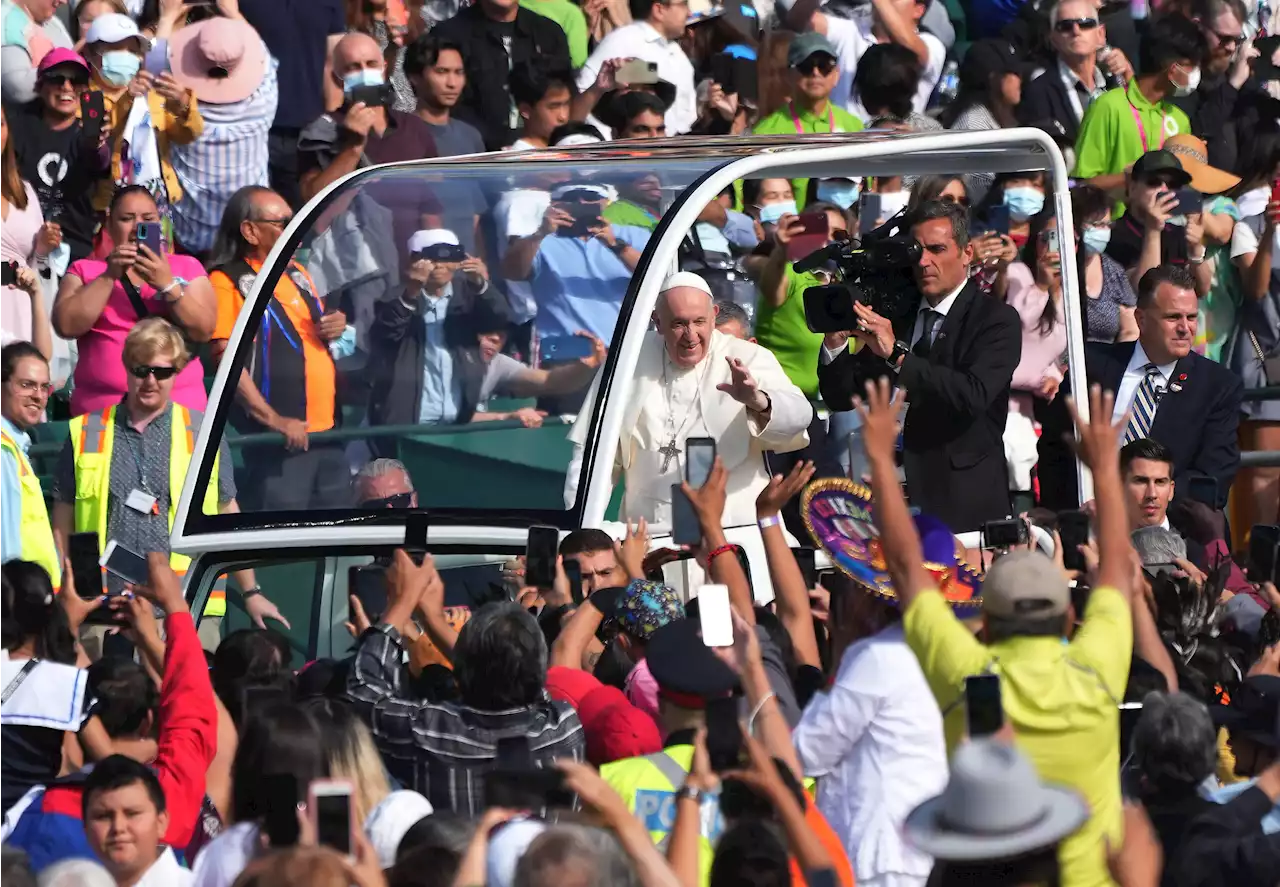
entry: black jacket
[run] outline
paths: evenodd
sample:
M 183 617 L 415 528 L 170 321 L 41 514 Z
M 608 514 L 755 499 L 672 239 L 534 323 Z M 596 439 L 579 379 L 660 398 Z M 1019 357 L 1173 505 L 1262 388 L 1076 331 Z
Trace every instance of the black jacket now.
M 906 390 L 910 403 L 904 428 L 903 459 L 911 504 L 945 521 L 955 533 L 977 529 L 986 521 L 1007 518 L 1011 507 L 1003 439 L 1012 376 L 1021 356 L 1021 323 L 1014 308 L 982 294 L 972 281 L 962 289 L 943 322 L 927 355 L 907 354 L 895 381 Z M 852 395 L 864 392 L 866 381 L 892 374 L 886 362 L 865 348 L 856 355 L 844 350 L 830 364 L 817 368 L 821 396 L 831 410 L 850 410 Z M 918 314 L 914 311 L 894 322 L 896 338 L 909 343 Z
M 1190 122 L 1192 133 L 1205 141 L 1208 151 L 1208 162 L 1221 170 L 1236 170 L 1238 146 L 1235 137 L 1234 120 L 1239 93 L 1228 81 L 1227 77 L 1223 75 L 1205 81 L 1189 96 L 1172 98 L 1170 102 L 1185 112 Z
M 1059 73 L 1056 57 L 1039 76 L 1024 85 L 1020 103 L 1016 109 L 1017 122 L 1021 125 L 1039 128 L 1045 131 L 1061 146 L 1074 147 L 1080 126 L 1067 93 L 1067 87 Z M 1086 104 L 1082 97 L 1081 108 L 1085 110 Z
M 425 332 L 422 296 L 411 309 L 403 299 L 404 287 L 398 287 L 390 297 L 378 304 L 369 335 L 372 355 L 370 361 L 371 390 L 369 416 L 370 425 L 418 424 L 423 389 Z M 453 292 L 445 318 L 445 341 L 453 357 L 453 371 L 462 384 L 456 424 L 466 424 L 474 416 L 486 368 L 479 356 L 473 316 L 506 316 L 506 302 L 500 290 L 490 284 L 482 293 L 461 273 L 453 278 Z
M 496 23 L 486 17 L 478 3 L 462 9 L 457 15 L 436 26 L 432 33 L 442 39 L 457 42 L 462 48 L 466 72 L 466 84 L 457 109 L 457 115 L 478 128 L 483 136 L 487 150 L 498 150 L 514 141 L 517 132 L 510 127 L 510 102 L 509 79 L 511 71 L 531 62 L 550 72 L 571 72 L 572 68 L 566 35 L 558 23 L 521 7 L 515 20 L 510 60 Z
M 1280 876 L 1280 834 L 1264 834 L 1260 828 L 1261 820 L 1273 809 L 1274 801 L 1255 785 L 1226 804 L 1215 805 L 1195 818 L 1185 830 L 1178 851 L 1165 859 L 1165 876 L 1160 883 L 1174 887 L 1273 887 Z
M 1176 362 L 1169 386 L 1158 405 L 1150 436 L 1170 449 L 1174 457 L 1175 501 L 1180 500 L 1191 489 L 1188 480 L 1194 476 L 1214 477 L 1218 483 L 1219 508 L 1223 508 L 1240 462 L 1237 434 L 1244 385 L 1237 375 L 1216 362 L 1194 353 Z M 1042 422 L 1038 465 L 1043 505 L 1052 508 L 1073 508 L 1078 501 L 1074 458 L 1063 439 L 1072 428 L 1061 396 L 1036 417 Z M 1121 343 L 1085 343 L 1087 381 L 1101 385 L 1104 390 L 1117 391 L 1134 350 L 1135 342 Z M 1070 377 L 1063 380 L 1061 392 L 1070 392 Z M 1181 390 L 1171 390 L 1175 383 Z

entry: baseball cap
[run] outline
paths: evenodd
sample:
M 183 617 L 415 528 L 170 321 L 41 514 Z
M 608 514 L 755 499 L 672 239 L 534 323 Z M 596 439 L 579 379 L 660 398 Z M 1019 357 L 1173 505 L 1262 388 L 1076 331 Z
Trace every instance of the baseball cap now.
M 660 751 L 662 747 L 662 737 L 653 719 L 630 703 L 622 692 L 615 687 L 603 685 L 584 698 L 578 711 L 585 735 L 587 759 L 597 766 L 626 758 L 637 757 Z
M 1175 181 L 1175 187 L 1181 187 L 1190 183 L 1191 176 L 1182 165 L 1177 156 L 1170 152 L 1162 149 L 1155 149 L 1145 153 L 1133 164 L 1131 177 L 1135 179 L 1156 174 L 1169 174 Z
M 633 637 L 642 640 L 647 640 L 659 629 L 684 616 L 684 609 L 674 589 L 662 583 L 646 580 L 632 580 L 618 603 L 614 617 L 619 627 Z
M 85 59 L 73 49 L 67 48 L 55 48 L 46 54 L 41 60 L 37 68 L 38 75 L 42 75 L 49 70 L 60 65 L 67 64 L 77 65 L 88 73 L 89 68 Z
M 961 84 L 975 88 L 985 90 L 991 77 L 1012 73 L 1024 77 L 1029 73 L 1028 67 L 1019 57 L 1017 49 L 1008 41 L 1001 38 L 986 38 L 974 42 L 966 52 L 958 72 Z
M 790 44 L 787 55 L 787 62 L 789 67 L 795 67 L 816 53 L 824 53 L 835 59 L 839 57 L 837 50 L 825 35 L 814 32 L 806 32 L 795 37 Z
M 1016 551 L 1000 557 L 987 573 L 983 583 L 983 611 L 986 615 L 1004 619 L 1023 618 L 1049 618 L 1065 614 L 1071 602 L 1070 590 L 1066 576 L 1051 559 L 1037 551 Z
M 138 39 L 144 51 L 150 47 L 150 41 L 141 33 L 133 19 L 126 15 L 115 13 L 102 14 L 93 21 L 89 28 L 84 40 L 86 46 L 98 43 L 116 43 L 131 39 Z

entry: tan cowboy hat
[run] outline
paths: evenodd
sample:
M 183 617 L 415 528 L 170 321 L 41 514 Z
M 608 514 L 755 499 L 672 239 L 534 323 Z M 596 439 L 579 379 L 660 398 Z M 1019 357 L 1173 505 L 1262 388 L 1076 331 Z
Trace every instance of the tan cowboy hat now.
M 1164 142 L 1163 149 L 1175 155 L 1182 166 L 1191 177 L 1191 186 L 1202 194 L 1209 195 L 1219 194 L 1229 190 L 1240 183 L 1240 178 L 1208 164 L 1207 146 L 1204 141 L 1190 134 L 1179 134 L 1169 138 Z
M 193 90 L 200 103 L 228 104 L 248 99 L 261 84 L 267 72 L 267 54 L 265 45 L 254 28 L 242 20 L 215 17 L 181 28 L 169 38 L 169 60 L 174 78 L 182 85 Z

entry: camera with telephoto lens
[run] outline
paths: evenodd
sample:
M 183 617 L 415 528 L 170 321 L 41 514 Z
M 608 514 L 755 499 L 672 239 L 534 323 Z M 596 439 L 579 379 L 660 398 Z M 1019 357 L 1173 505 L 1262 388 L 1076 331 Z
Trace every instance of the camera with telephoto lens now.
M 859 322 L 852 306 L 856 300 L 879 315 L 894 320 L 918 303 L 919 296 L 911 276 L 911 268 L 920 260 L 921 248 L 912 235 L 904 210 L 873 231 L 867 233 L 859 243 L 844 241 L 833 242 L 794 263 L 793 271 L 801 273 L 822 268 L 833 269 L 838 276 L 838 282 L 806 288 L 804 295 L 804 308 L 807 327 L 816 333 L 842 332 L 857 329 Z

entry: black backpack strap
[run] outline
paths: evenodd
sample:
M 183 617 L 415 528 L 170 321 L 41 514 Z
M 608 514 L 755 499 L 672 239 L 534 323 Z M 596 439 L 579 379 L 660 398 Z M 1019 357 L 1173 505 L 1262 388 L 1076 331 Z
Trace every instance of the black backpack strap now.
M 127 273 L 120 277 L 122 286 L 134 309 L 138 320 L 144 319 L 151 315 L 142 298 L 138 289 L 129 278 Z

